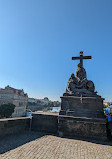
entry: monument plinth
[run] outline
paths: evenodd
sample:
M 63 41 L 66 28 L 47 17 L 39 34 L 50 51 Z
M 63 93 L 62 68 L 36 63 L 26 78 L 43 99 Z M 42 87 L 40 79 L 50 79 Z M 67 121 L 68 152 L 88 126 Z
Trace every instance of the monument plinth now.
M 71 76 L 68 81 L 66 91 L 61 98 L 61 108 L 60 115 L 64 115 L 71 116 L 80 117 L 97 118 L 102 118 L 104 117 L 103 108 L 103 100 L 104 100 L 101 96 L 97 95 L 97 92 L 95 92 L 95 88 L 94 84 L 91 80 L 87 80 L 86 70 L 84 69 L 83 64 L 83 59 L 91 59 L 91 56 L 83 56 L 83 52 L 80 52 L 80 57 L 72 57 L 72 60 L 75 60 L 80 59 L 80 62 L 76 71 L 75 76 L 72 72 Z
M 60 115 L 65 115 L 70 116 L 81 117 L 96 118 L 100 118 L 104 117 L 103 108 L 103 100 L 102 98 L 90 97 L 82 97 L 68 96 L 65 96 L 61 97 L 61 108 Z

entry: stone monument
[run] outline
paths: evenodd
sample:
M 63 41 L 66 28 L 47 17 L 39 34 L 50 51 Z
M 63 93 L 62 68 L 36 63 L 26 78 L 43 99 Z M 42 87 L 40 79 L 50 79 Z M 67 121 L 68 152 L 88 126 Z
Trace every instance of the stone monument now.
M 79 59 L 80 61 L 80 63 L 76 66 L 78 66 L 76 71 L 75 76 L 72 72 L 71 76 L 68 81 L 66 91 L 61 98 L 61 110 L 59 114 L 62 115 L 72 116 L 77 117 L 98 118 L 102 118 L 104 117 L 103 108 L 103 100 L 104 100 L 101 96 L 97 95 L 97 92 L 95 91 L 95 87 L 93 82 L 92 81 L 87 79 L 86 71 L 83 66 L 83 59 L 91 59 L 91 56 L 83 56 L 83 52 L 80 52 L 80 57 L 72 57 L 72 60 L 76 60 Z
M 33 122 L 32 126 L 33 130 L 35 130 L 52 133 L 56 133 L 60 136 L 75 137 L 82 138 L 87 138 L 106 140 L 107 138 L 106 128 L 106 124 L 105 119 L 103 113 L 103 101 L 104 99 L 95 92 L 95 87 L 93 82 L 87 79 L 86 71 L 83 67 L 83 59 L 91 59 L 91 56 L 83 56 L 83 52 L 80 52 L 80 57 L 74 57 L 72 58 L 73 60 L 80 59 L 80 63 L 78 65 L 75 76 L 72 72 L 71 76 L 68 81 L 66 91 L 61 98 L 61 109 L 59 115 L 53 114 L 47 113 L 49 114 L 43 114 L 33 113 L 32 124 Z

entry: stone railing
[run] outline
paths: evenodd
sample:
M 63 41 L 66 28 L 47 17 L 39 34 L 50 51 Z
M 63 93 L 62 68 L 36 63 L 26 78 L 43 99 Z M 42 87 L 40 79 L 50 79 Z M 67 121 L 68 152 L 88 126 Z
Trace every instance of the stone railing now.
M 20 133 L 26 130 L 30 130 L 35 131 L 47 133 L 56 134 L 63 137 L 73 137 L 90 138 L 100 140 L 107 140 L 106 125 L 105 119 L 101 118 L 88 118 L 76 117 L 60 115 L 57 113 L 49 113 L 51 112 L 36 113 L 36 112 L 31 115 L 34 117 L 24 117 L 14 118 L 0 119 L 0 137 L 7 136 L 5 135 Z
M 6 136 L 7 135 L 19 133 L 24 131 L 25 130 L 29 130 L 30 129 L 31 117 L 21 117 L 17 118 L 12 118 L 0 119 L 0 137 Z

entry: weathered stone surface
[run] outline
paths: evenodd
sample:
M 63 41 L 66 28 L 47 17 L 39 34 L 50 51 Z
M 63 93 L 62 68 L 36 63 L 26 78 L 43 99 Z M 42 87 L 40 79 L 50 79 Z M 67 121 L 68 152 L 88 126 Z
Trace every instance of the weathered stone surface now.
M 66 93 L 63 94 L 63 96 L 84 96 L 88 97 L 92 96 L 94 97 L 98 97 L 97 92 L 95 92 L 95 88 L 94 84 L 91 80 L 87 80 L 86 71 L 80 63 L 79 62 L 78 67 L 76 71 L 76 76 L 72 73 L 70 78 L 69 79 L 67 84 Z
M 28 117 L 21 117 L 19 118 L 12 118 L 0 119 L 0 137 L 2 137 L 7 135 L 19 133 L 27 129 L 27 131 L 30 127 L 30 120 L 32 120 Z
M 33 114 L 32 126 L 32 130 L 34 130 L 40 132 L 44 132 L 48 133 L 59 134 L 59 136 L 75 137 L 90 138 L 96 139 L 105 140 L 107 139 L 106 128 L 106 123 L 104 119 L 97 118 L 91 119 L 93 118 L 87 118 L 75 117 L 59 115 L 55 115 L 51 113 L 51 115 L 46 113 L 37 113 Z
M 73 117 L 63 116 L 59 116 L 59 127 L 58 125 L 59 130 L 57 131 L 59 131 L 59 135 L 62 136 L 75 137 L 75 136 L 77 137 L 90 138 L 94 139 L 107 140 L 106 125 L 105 120 L 103 119 L 99 119 L 95 118 L 97 119 L 87 118 Z
M 65 115 L 78 117 L 82 117 L 97 118 L 104 118 L 103 107 L 103 99 L 99 97 L 82 97 L 68 96 L 65 96 L 61 97 L 61 108 L 60 115 Z
M 32 130 L 43 132 L 53 133 L 57 133 L 58 131 L 58 115 L 53 115 L 43 114 L 33 113 L 32 124 Z

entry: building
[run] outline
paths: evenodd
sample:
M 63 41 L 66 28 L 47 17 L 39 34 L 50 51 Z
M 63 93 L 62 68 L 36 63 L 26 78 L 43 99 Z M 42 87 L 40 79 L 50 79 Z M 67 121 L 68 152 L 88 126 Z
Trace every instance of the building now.
M 28 102 L 28 96 L 26 93 L 25 94 L 23 89 L 16 89 L 9 86 L 6 86 L 3 90 L 1 87 L 0 92 L 0 105 L 8 103 L 11 103 L 15 105 L 15 109 L 13 115 L 12 113 L 12 117 L 17 117 L 24 116 L 26 111 L 26 107 Z
M 28 102 L 33 103 L 37 103 L 37 99 L 33 98 L 28 98 Z
M 48 104 L 50 102 L 48 98 L 46 96 L 43 100 L 42 98 L 42 102 L 46 104 Z

